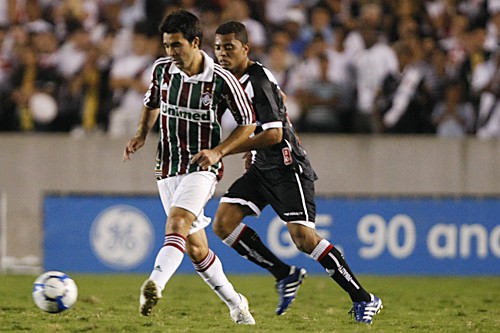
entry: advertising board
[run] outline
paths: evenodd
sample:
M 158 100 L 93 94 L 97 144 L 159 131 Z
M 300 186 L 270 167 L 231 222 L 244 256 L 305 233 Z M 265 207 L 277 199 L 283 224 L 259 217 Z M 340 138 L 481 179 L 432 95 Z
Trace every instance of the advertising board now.
M 452 198 L 414 197 L 382 198 L 354 197 L 350 198 L 318 198 L 316 225 L 317 232 L 341 250 L 353 271 L 358 274 L 417 275 L 500 275 L 500 198 Z M 47 195 L 44 199 L 44 270 L 54 269 L 72 272 L 104 273 L 121 272 L 150 272 L 157 252 L 163 242 L 166 216 L 158 196 L 84 195 Z M 296 249 L 283 222 L 279 219 L 271 208 L 267 207 L 259 218 L 247 217 L 244 222 L 259 233 L 262 239 L 276 255 L 288 263 L 307 268 L 309 273 L 324 273 L 322 266 Z M 209 226 L 206 230 L 211 249 L 221 258 L 226 273 L 265 273 L 263 269 L 242 258 L 235 251 L 220 242 Z M 208 217 L 214 216 L 220 198 L 212 198 L 207 205 L 205 212 Z M 196 272 L 186 255 L 178 271 L 186 273 Z

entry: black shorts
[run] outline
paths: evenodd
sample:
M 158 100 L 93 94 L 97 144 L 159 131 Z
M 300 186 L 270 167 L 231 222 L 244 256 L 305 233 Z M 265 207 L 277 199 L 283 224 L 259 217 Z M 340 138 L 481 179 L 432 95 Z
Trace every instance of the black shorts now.
M 234 203 L 248 206 L 256 215 L 260 215 L 265 206 L 270 205 L 283 221 L 288 222 L 306 222 L 315 223 L 316 207 L 314 199 L 314 182 L 289 169 L 282 169 L 260 170 L 252 166 L 245 174 L 234 182 L 223 197 L 222 202 Z

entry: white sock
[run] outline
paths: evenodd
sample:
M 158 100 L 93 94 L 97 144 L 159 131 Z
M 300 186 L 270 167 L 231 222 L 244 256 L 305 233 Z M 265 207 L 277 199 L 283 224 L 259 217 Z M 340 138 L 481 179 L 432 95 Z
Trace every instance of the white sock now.
M 231 247 L 237 242 L 240 237 L 246 226 L 245 224 L 241 222 L 230 234 L 230 235 L 226 237 L 222 242 L 230 247 Z
M 229 281 L 224 273 L 221 261 L 210 248 L 206 258 L 199 263 L 193 263 L 196 270 L 203 279 L 226 304 L 230 309 L 234 309 L 241 303 L 241 299 L 239 295 L 235 290 L 233 286 Z
M 175 272 L 181 263 L 184 256 L 186 239 L 182 236 L 177 234 L 170 234 L 165 236 L 165 243 L 158 253 L 155 261 L 154 268 L 149 278 L 156 281 L 163 290 L 166 284 Z

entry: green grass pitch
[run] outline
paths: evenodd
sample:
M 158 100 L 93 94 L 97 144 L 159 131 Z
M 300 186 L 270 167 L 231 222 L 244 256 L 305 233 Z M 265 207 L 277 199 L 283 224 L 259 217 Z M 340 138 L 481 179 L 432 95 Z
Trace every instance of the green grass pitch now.
M 138 310 L 139 287 L 147 275 L 90 275 L 69 273 L 79 287 L 79 298 L 73 308 L 59 314 L 49 314 L 41 311 L 33 303 L 31 294 L 32 286 L 36 276 L 22 275 L 10 275 L 0 276 L 0 332 L 235 332 L 441 332 L 500 332 L 500 277 L 416 277 L 360 276 L 359 280 L 367 289 L 382 298 L 385 308 L 375 317 L 373 325 L 355 324 L 347 313 L 352 306 L 349 297 L 326 275 L 312 275 L 306 279 L 295 302 L 285 315 L 278 317 L 274 313 L 278 300 L 274 287 L 274 279 L 269 275 L 229 275 L 230 280 L 237 290 L 247 296 L 256 322 L 256 326 L 239 326 L 232 322 L 227 307 L 197 275 L 175 275 L 167 285 L 164 295 L 149 318 L 140 316 Z

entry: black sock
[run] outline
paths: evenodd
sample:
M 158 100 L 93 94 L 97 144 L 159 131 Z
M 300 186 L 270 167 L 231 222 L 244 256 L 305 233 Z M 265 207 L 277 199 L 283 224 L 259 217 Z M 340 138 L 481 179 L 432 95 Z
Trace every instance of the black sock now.
M 360 283 L 359 283 L 349 267 L 342 254 L 332 245 L 328 243 L 329 245 L 317 260 L 327 271 L 331 278 L 337 282 L 350 296 L 353 302 L 367 301 L 371 300 L 370 294 L 364 290 Z
M 278 281 L 288 276 L 290 272 L 291 267 L 279 259 L 265 246 L 256 232 L 252 229 L 245 225 L 237 237 L 237 240 L 230 246 L 233 248 L 242 256 L 263 268 L 268 270 L 276 279 Z

